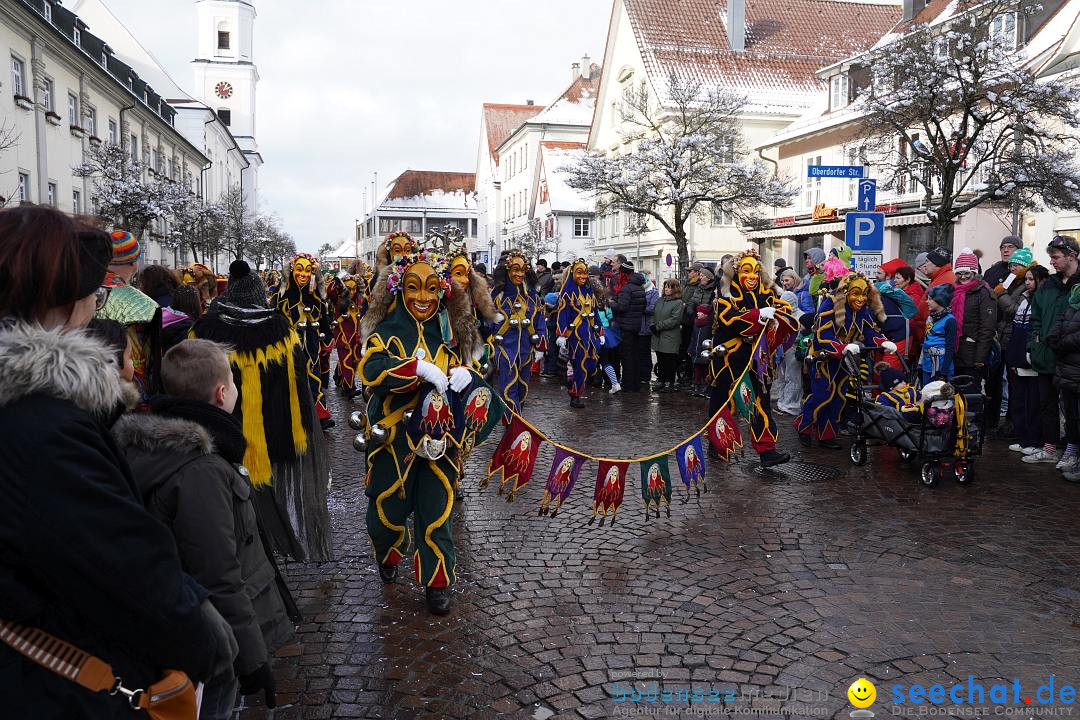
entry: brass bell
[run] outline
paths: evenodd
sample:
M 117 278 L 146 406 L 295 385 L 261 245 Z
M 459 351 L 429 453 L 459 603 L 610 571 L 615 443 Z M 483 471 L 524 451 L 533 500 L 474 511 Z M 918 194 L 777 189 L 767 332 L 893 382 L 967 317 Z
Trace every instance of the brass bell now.
M 386 428 L 379 424 L 376 424 L 372 426 L 370 431 L 371 441 L 377 445 L 381 445 L 385 443 L 389 434 Z
M 505 339 L 504 335 L 498 334 L 493 335 L 493 340 L 498 343 L 502 343 Z
M 708 350 L 702 350 L 700 353 L 700 357 L 707 359 L 711 357 L 711 352 Z
M 533 346 L 539 345 L 541 339 L 539 335 L 534 333 L 530 337 L 530 341 Z
M 304 312 L 310 313 L 312 310 L 312 308 L 310 307 L 304 307 Z
M 352 412 L 349 417 L 348 424 L 353 430 L 360 431 L 364 429 L 364 417 L 361 411 L 357 410 Z
M 489 379 L 494 369 L 493 365 L 489 362 L 486 361 L 480 365 L 480 374 L 485 380 Z
M 515 310 L 519 310 L 522 308 L 522 304 L 520 302 L 516 302 L 512 305 Z
M 408 422 L 411 418 L 415 410 L 411 409 L 406 411 L 405 410 L 403 417 L 405 422 Z
M 707 338 L 702 340 L 701 345 L 702 350 L 708 350 L 712 348 L 712 340 Z
M 353 449 L 358 452 L 362 453 L 366 452 L 368 443 L 363 434 L 359 432 L 354 438 L 352 442 Z
M 509 325 L 512 326 L 516 327 L 520 324 L 520 320 L 517 318 L 511 318 L 509 321 Z

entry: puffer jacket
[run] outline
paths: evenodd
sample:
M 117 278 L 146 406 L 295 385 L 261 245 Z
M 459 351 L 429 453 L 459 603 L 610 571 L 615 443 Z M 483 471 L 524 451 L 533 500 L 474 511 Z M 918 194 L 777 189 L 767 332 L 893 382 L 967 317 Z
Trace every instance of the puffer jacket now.
M 696 308 L 700 305 L 712 306 L 717 284 L 716 278 L 711 272 L 704 270 L 699 273 L 702 280 L 695 284 L 685 283 L 682 290 L 682 298 L 684 305 L 684 313 L 683 326 L 693 326 L 696 313 Z
M 49 330 L 27 323 L 0 323 L 0 531 L 0 618 L 44 630 L 108 662 L 129 688 L 144 688 L 161 678 L 163 668 L 179 668 L 198 681 L 209 678 L 221 653 L 218 636 L 199 607 L 208 593 L 182 571 L 175 544 L 167 529 L 144 509 L 129 467 L 105 425 L 123 399 L 112 350 L 81 332 Z M 39 666 L 0 642 L 0 690 L 6 718 L 128 720 L 137 716 L 122 697 L 90 692 Z
M 659 299 L 654 307 L 653 322 L 654 331 L 651 342 L 651 349 L 659 353 L 678 354 L 681 338 L 681 325 L 683 314 L 683 300 L 679 297 L 664 296 Z
M 1068 293 L 1080 278 L 1080 271 L 1066 281 L 1058 272 L 1050 276 L 1040 285 L 1031 301 L 1032 308 L 1031 329 L 1028 345 L 1032 368 L 1041 374 L 1054 374 L 1056 361 L 1055 353 L 1048 341 L 1051 331 L 1066 309 Z
M 644 275 L 634 272 L 618 292 L 611 306 L 613 311 L 616 325 L 624 334 L 639 334 L 647 303 L 644 287 Z
M 956 352 L 955 366 L 965 368 L 986 363 L 996 334 L 998 315 L 997 305 L 985 283 L 981 282 L 967 291 L 965 299 L 963 326 L 957 329 L 959 340 Z
M 1054 375 L 1055 384 L 1059 387 L 1074 392 L 1080 392 L 1080 308 L 1074 308 L 1066 304 L 1064 311 L 1051 329 L 1048 341 L 1056 356 L 1056 365 Z
M 239 676 L 251 673 L 268 660 L 268 647 L 276 648 L 291 636 L 292 630 L 275 582 L 275 576 L 262 543 L 251 497 L 253 490 L 247 473 L 221 455 L 209 428 L 187 419 L 154 415 L 128 415 L 118 421 L 113 431 L 119 446 L 125 452 L 147 509 L 173 532 L 183 568 L 210 592 L 211 601 L 233 629 L 240 650 L 234 665 Z M 246 445 L 237 419 L 209 405 L 198 403 L 208 410 L 205 414 L 220 413 L 236 424 L 238 452 L 232 459 L 239 463 Z
M 998 307 L 999 317 L 997 334 L 1000 344 L 1003 349 L 1008 346 L 1012 331 L 1014 318 L 1025 289 L 1024 275 L 1028 269 L 1024 268 L 1021 272 L 1014 274 L 1014 279 L 1011 283 L 1009 288 L 993 293 Z

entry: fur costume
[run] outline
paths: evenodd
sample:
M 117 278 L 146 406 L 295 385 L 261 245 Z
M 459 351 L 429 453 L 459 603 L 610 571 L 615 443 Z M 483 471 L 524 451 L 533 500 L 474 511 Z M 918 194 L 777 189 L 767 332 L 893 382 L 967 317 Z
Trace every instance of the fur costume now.
M 332 340 L 331 331 L 331 312 L 326 301 L 325 281 L 321 273 L 318 259 L 308 253 L 299 253 L 293 257 L 274 304 L 277 309 L 287 317 L 299 336 L 301 345 L 308 359 L 307 374 L 319 419 L 324 420 L 330 417 L 323 402 L 323 395 L 328 379 L 329 344 Z M 299 260 L 306 260 L 310 265 L 310 277 L 304 287 L 299 286 L 295 277 L 295 269 Z
M 363 279 L 357 276 L 347 275 L 341 279 L 341 295 L 338 300 L 337 307 L 338 318 L 334 323 L 334 344 L 338 360 L 335 371 L 341 386 L 350 394 L 357 391 L 356 374 L 359 364 L 362 346 L 360 335 L 360 326 L 364 293 Z
M 493 335 L 493 342 L 496 374 L 495 385 L 509 410 L 520 413 L 528 392 L 534 353 L 546 336 L 546 321 L 541 302 L 533 285 L 529 283 L 528 276 L 520 286 L 512 282 L 509 272 L 504 272 L 504 282 L 493 289 L 493 303 L 504 319 L 497 326 Z M 506 258 L 507 265 L 515 259 L 525 259 L 521 252 L 513 251 Z

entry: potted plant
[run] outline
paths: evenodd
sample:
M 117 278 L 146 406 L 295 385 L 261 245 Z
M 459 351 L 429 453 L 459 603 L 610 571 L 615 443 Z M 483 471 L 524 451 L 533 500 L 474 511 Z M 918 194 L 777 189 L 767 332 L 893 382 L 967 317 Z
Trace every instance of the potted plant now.
M 45 115 L 47 122 L 55 126 L 60 126 L 62 118 L 57 112 L 51 111 L 47 111 Z
M 18 94 L 14 94 L 14 101 L 17 106 L 26 110 L 32 110 L 34 106 L 34 101 L 30 98 L 24 95 Z
M 72 135 L 78 138 L 82 138 L 86 136 L 86 132 L 81 126 L 73 124 L 69 126 Z

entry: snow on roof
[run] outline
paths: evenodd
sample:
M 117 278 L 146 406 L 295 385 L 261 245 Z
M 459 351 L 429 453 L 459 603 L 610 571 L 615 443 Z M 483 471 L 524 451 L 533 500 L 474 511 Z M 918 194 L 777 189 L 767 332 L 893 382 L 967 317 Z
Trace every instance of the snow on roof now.
M 149 50 L 143 47 L 128 29 L 104 4 L 101 0 L 73 0 L 68 9 L 80 17 L 89 27 L 93 33 L 107 43 L 117 58 L 129 66 L 162 97 L 172 104 L 173 100 L 194 102 L 192 96 L 181 88 Z
M 356 258 L 358 249 L 356 240 L 345 240 L 327 257 L 336 258 Z
M 560 169 L 576 163 L 586 154 L 585 143 L 555 142 L 544 142 L 541 146 L 542 160 L 549 198 L 549 206 L 553 212 L 574 213 L 592 213 L 595 209 L 595 200 L 590 194 L 571 188 L 566 182 L 566 176 Z
M 457 173 L 451 172 L 406 170 L 394 180 L 390 191 L 380 208 L 394 208 L 463 209 L 469 207 L 469 200 L 475 189 L 475 173 Z
M 559 97 L 539 114 L 527 121 L 533 123 L 543 123 L 571 125 L 591 126 L 599 87 L 602 69 L 599 64 L 590 64 L 588 79 L 580 74 Z

